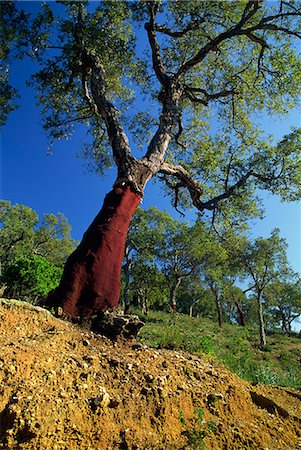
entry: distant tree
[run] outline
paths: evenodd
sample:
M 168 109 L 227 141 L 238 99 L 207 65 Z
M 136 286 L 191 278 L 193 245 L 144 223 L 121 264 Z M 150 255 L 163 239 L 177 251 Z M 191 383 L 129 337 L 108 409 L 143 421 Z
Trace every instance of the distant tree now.
M 160 253 L 165 237 L 165 230 L 174 223 L 172 217 L 165 212 L 160 211 L 156 208 L 152 207 L 147 210 L 139 208 L 136 212 L 130 225 L 125 247 L 125 252 L 123 268 L 125 283 L 123 294 L 125 312 L 128 313 L 130 310 L 130 303 L 129 292 L 131 288 L 131 283 L 135 280 L 134 286 L 139 285 L 138 275 L 144 276 L 143 271 L 140 270 L 140 266 L 150 265 L 154 266 L 157 255 Z
M 1 281 L 7 286 L 4 292 L 4 295 L 9 298 L 16 298 L 30 301 L 30 302 L 34 303 L 39 299 L 46 296 L 50 290 L 56 288 L 62 275 L 62 269 L 56 266 L 45 258 L 37 255 L 31 255 L 29 256 L 19 256 L 5 266 L 4 270 L 1 276 Z
M 12 205 L 10 201 L 0 200 L 0 285 L 6 296 L 18 295 L 29 298 L 30 292 L 35 296 L 44 297 L 59 284 L 57 278 L 63 274 L 61 269 L 70 253 L 74 250 L 76 242 L 70 236 L 71 228 L 66 218 L 60 213 L 56 216 L 52 214 L 45 214 L 40 222 L 36 212 L 27 206 L 18 204 Z M 45 283 L 43 284 L 42 273 L 45 268 Z M 53 273 L 53 284 L 50 280 Z M 37 283 L 36 290 L 33 283 Z M 36 275 L 33 274 L 36 269 Z
M 214 301 L 211 290 L 204 288 L 201 283 L 199 278 L 196 277 L 191 280 L 190 279 L 186 280 L 184 279 L 182 284 L 179 289 L 177 303 L 178 311 L 187 314 L 191 317 L 208 317 L 213 318 L 215 315 Z
M 147 315 L 150 308 L 157 310 L 167 309 L 168 303 L 168 290 L 164 274 L 153 264 L 147 264 L 139 262 L 141 263 L 133 265 L 132 274 L 132 286 L 131 290 L 132 304 L 141 308 L 143 314 Z
M 253 242 L 246 243 L 241 253 L 241 260 L 245 268 L 246 273 L 249 279 L 249 289 L 253 291 L 256 297 L 258 318 L 260 340 L 260 344 L 263 348 L 266 344 L 266 338 L 263 306 L 265 289 L 279 278 L 283 279 L 289 270 L 286 252 L 287 245 L 284 239 L 280 237 L 278 228 L 272 231 L 270 238 L 258 238 Z
M 222 297 L 223 302 L 228 306 L 229 310 L 229 317 L 233 319 L 242 326 L 245 326 L 245 313 L 242 305 L 243 305 L 246 300 L 246 296 L 243 290 L 239 287 L 234 284 L 234 280 L 230 276 L 224 283 Z M 236 314 L 234 313 L 234 309 L 236 310 Z
M 56 216 L 53 214 L 45 214 L 40 221 L 36 212 L 27 206 L 19 204 L 12 205 L 10 201 L 0 200 L 0 259 L 2 267 L 19 256 L 28 256 L 32 254 L 44 257 L 49 261 L 60 267 L 63 266 L 67 258 L 74 249 L 76 242 L 70 236 L 71 228 L 66 218 L 60 213 Z
M 299 276 L 295 275 L 294 280 L 280 281 L 276 280 L 268 286 L 265 293 L 265 297 L 268 301 L 271 312 L 273 315 L 274 321 L 281 323 L 281 327 L 284 332 L 287 333 L 291 332 L 293 321 L 299 318 L 301 314 L 301 281 Z
M 223 244 L 212 232 L 211 234 L 210 244 L 206 250 L 206 254 L 201 274 L 202 282 L 205 287 L 210 289 L 215 303 L 216 310 L 219 327 L 222 327 L 222 304 L 225 286 L 228 282 L 229 268 L 229 256 L 227 250 Z
M 171 225 L 165 229 L 163 243 L 157 256 L 157 259 L 165 275 L 169 289 L 169 302 L 171 311 L 175 313 L 177 310 L 177 296 L 178 290 L 184 278 L 185 279 L 192 280 L 196 275 L 201 263 L 201 253 L 198 247 L 201 235 L 196 233 L 194 228 L 185 223 L 175 220 Z
M 221 215 L 240 221 L 258 213 L 257 190 L 263 189 L 280 194 L 283 199 L 297 200 L 301 197 L 300 144 L 300 131 L 295 131 L 276 145 L 262 133 L 255 120 L 260 114 L 283 115 L 298 104 L 301 80 L 301 64 L 296 43 L 300 36 L 300 2 L 245 0 L 235 2 L 154 0 L 145 2 L 123 1 L 113 2 L 104 0 L 100 2 L 70 1 L 44 3 L 40 14 L 34 19 L 35 34 L 29 33 L 30 45 L 41 68 L 32 79 L 37 89 L 45 129 L 53 140 L 69 137 L 76 125 L 86 125 L 89 135 L 83 153 L 100 174 L 115 163 L 118 175 L 112 191 L 107 195 L 102 209 L 86 232 L 80 245 L 67 261 L 60 286 L 49 298 L 49 304 L 62 306 L 65 314 L 70 317 L 87 316 L 105 308 L 116 308 L 120 295 L 119 276 L 130 219 L 140 203 L 146 185 L 151 178 L 160 175 L 177 208 L 192 205 L 202 213 L 212 213 L 216 222 Z M 138 144 L 145 149 L 140 160 L 132 153 Z M 145 36 L 141 38 L 140 24 L 144 24 Z M 214 118 L 214 131 L 209 129 Z M 135 46 L 136 37 L 140 45 Z M 21 26 L 15 29 L 22 32 Z
M 17 204 L 12 206 L 11 202 L 4 200 L 0 200 L 0 258 L 2 270 L 5 265 L 10 261 L 21 255 L 28 255 L 32 253 L 34 242 L 35 228 L 38 222 L 38 216 L 36 212 L 27 206 Z

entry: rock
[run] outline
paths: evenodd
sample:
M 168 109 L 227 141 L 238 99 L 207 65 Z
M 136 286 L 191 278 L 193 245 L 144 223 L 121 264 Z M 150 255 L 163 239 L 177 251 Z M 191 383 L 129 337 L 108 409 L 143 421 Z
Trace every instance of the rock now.
M 98 407 L 105 408 L 109 406 L 111 401 L 110 395 L 108 393 L 104 387 L 100 387 L 99 390 L 99 395 L 97 395 L 93 400 L 92 398 L 91 403 L 92 409 L 96 410 Z
M 139 342 L 136 343 L 131 346 L 132 350 L 137 350 L 135 351 L 139 350 L 143 350 L 145 348 L 144 345 Z
M 224 397 L 223 394 L 219 393 L 210 393 L 207 397 L 207 403 L 209 410 L 213 411 L 216 407 L 218 404 L 221 399 L 222 401 Z
M 119 311 L 101 311 L 98 315 L 93 317 L 91 321 L 90 327 L 93 332 L 101 334 L 111 339 L 111 340 L 115 340 L 119 337 L 130 339 L 136 337 L 144 324 L 137 315 L 124 315 Z

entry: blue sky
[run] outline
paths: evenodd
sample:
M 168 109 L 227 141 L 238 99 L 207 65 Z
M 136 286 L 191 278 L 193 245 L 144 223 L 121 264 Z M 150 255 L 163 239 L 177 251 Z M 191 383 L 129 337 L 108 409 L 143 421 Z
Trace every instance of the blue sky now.
M 62 212 L 68 219 L 72 227 L 72 236 L 76 239 L 81 239 L 83 233 L 101 207 L 105 194 L 110 190 L 115 179 L 115 170 L 105 177 L 100 177 L 92 173 L 88 173 L 82 160 L 76 156 L 79 151 L 81 136 L 77 134 L 71 141 L 55 143 L 54 152 L 52 156 L 47 155 L 48 141 L 40 125 L 39 111 L 35 104 L 34 93 L 33 89 L 25 87 L 25 82 L 30 74 L 30 63 L 14 63 L 12 74 L 12 83 L 21 91 L 21 97 L 18 102 L 21 107 L 9 115 L 9 119 L 1 134 L 1 193 L 1 198 L 26 205 L 36 210 L 40 217 L 45 213 L 52 213 Z M 253 236 L 267 236 L 273 228 L 278 227 L 288 243 L 288 256 L 293 269 L 301 273 L 301 203 L 281 203 L 278 199 L 268 195 L 265 200 L 266 216 L 264 220 L 257 222 L 253 229 Z M 291 126 L 301 126 L 301 113 L 295 110 L 285 119 L 281 121 L 263 123 L 264 129 L 268 132 L 273 133 L 277 140 L 290 131 Z M 176 217 L 180 218 L 179 214 L 174 211 L 167 200 L 163 198 L 159 185 L 150 183 L 146 189 L 142 207 L 147 208 L 153 205 L 161 209 L 165 208 Z M 188 214 L 187 218 L 192 216 Z

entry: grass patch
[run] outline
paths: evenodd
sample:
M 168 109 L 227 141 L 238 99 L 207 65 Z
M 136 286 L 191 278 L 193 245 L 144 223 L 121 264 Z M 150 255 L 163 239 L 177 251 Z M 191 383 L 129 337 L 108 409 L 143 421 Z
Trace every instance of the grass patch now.
M 215 358 L 222 363 L 232 372 L 249 381 L 301 389 L 301 373 L 300 369 L 301 351 L 300 338 L 281 334 L 281 332 L 274 332 L 267 335 L 267 347 L 262 351 L 258 347 L 258 329 L 251 327 L 241 327 L 237 325 L 225 324 L 222 329 L 209 319 L 195 318 L 180 314 L 173 315 L 168 313 L 151 311 L 148 316 L 140 316 L 146 325 L 141 330 L 139 339 L 153 348 L 179 349 L 193 353 L 205 354 Z

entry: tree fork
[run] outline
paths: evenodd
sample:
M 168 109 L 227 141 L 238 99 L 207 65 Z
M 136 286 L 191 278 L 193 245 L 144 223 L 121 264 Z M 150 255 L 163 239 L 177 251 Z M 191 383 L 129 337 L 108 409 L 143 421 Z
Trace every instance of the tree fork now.
M 113 186 L 113 190 L 106 195 L 102 208 L 84 235 L 80 244 L 67 260 L 65 266 L 63 276 L 59 286 L 49 294 L 46 302 L 47 306 L 62 307 L 64 316 L 71 319 L 86 318 L 102 310 L 115 309 L 119 306 L 120 290 L 120 273 L 124 252 L 126 238 L 131 218 L 141 201 L 142 194 L 138 193 L 130 186 L 124 182 Z

